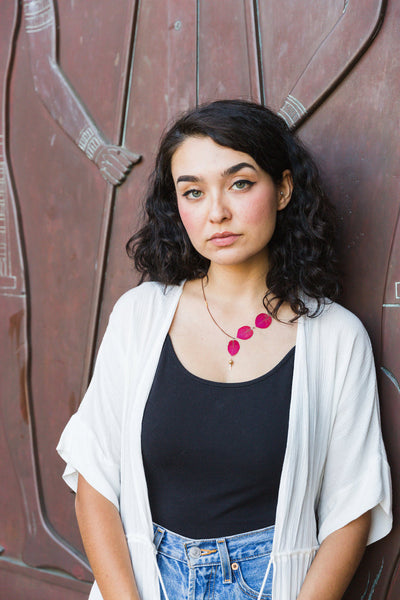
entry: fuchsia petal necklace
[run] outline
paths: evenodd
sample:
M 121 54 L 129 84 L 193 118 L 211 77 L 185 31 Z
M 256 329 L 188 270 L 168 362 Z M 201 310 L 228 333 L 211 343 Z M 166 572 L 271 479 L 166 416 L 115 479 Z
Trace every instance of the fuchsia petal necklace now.
M 272 320 L 271 316 L 266 313 L 261 313 L 256 316 L 255 321 L 255 326 L 243 326 L 238 329 L 236 337 L 233 336 L 226 332 L 217 322 L 213 316 L 208 305 L 205 293 L 203 278 L 201 280 L 203 297 L 208 312 L 212 320 L 215 324 L 230 340 L 227 347 L 229 353 L 231 357 L 236 355 L 240 349 L 240 343 L 237 339 L 246 340 L 252 337 L 255 329 L 257 328 L 262 329 L 268 328 L 271 324 Z M 232 358 L 228 361 L 231 369 L 234 363 Z

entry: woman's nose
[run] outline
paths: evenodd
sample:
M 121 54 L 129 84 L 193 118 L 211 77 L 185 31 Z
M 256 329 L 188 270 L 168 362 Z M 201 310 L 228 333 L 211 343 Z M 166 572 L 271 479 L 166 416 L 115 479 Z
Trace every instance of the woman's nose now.
M 230 218 L 231 216 L 230 210 L 223 193 L 219 192 L 212 195 L 210 202 L 209 218 L 211 222 L 219 223 Z

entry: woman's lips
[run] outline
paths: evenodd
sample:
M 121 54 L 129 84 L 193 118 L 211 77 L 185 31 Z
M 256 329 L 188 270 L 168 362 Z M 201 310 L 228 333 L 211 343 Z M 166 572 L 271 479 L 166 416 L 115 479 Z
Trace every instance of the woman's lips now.
M 211 242 L 215 245 L 220 247 L 227 246 L 231 245 L 233 243 L 240 237 L 239 234 L 235 234 L 231 232 L 221 232 L 223 233 L 218 233 L 213 235 L 210 239 Z

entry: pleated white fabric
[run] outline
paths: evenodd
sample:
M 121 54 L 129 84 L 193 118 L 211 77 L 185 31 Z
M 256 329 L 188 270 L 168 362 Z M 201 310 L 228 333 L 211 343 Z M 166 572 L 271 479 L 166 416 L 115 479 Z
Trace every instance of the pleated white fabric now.
M 295 600 L 318 548 L 327 535 L 371 509 L 373 516 L 369 544 L 383 537 L 391 530 L 391 480 L 381 435 L 375 372 L 369 339 L 360 321 L 342 306 L 332 303 L 326 305 L 317 318 L 301 318 L 298 325 L 287 445 L 280 483 L 272 557 L 274 567 L 273 600 Z M 126 534 L 141 600 L 159 600 L 160 595 L 155 551 L 152 544 L 153 528 L 141 451 L 141 429 L 143 412 L 152 383 L 165 337 L 171 324 L 183 286 L 166 287 L 156 283 L 145 283 L 123 295 L 114 307 L 97 359 L 92 381 L 77 413 L 71 418 L 62 435 L 57 450 L 67 463 L 63 478 L 76 492 L 78 473 L 119 509 Z M 103 600 L 95 583 L 89 600 Z

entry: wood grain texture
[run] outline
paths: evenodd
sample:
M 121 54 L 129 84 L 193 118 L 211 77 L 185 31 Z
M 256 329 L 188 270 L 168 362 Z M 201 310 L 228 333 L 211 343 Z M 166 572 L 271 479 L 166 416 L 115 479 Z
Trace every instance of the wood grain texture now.
M 393 472 L 395 527 L 390 535 L 368 549 L 345 600 L 396 600 L 400 597 L 399 558 L 400 529 L 399 360 L 400 328 L 400 193 L 398 132 L 400 123 L 399 0 L 362 2 L 354 0 L 294 1 L 229 0 L 222 2 L 187 0 L 139 0 L 54 2 L 57 21 L 57 56 L 60 69 L 95 124 L 110 141 L 142 154 L 142 159 L 119 189 L 108 185 L 66 132 L 68 123 L 56 122 L 35 89 L 30 48 L 21 1 L 0 0 L 1 145 L 0 162 L 0 451 L 3 457 L 0 473 L 8 488 L 0 493 L 0 545 L 5 549 L 0 560 L 0 589 L 13 598 L 77 600 L 87 595 L 87 586 L 76 579 L 91 577 L 80 557 L 81 546 L 73 509 L 74 500 L 61 479 L 62 463 L 54 451 L 61 430 L 78 405 L 114 300 L 139 281 L 124 253 L 125 242 L 140 222 L 142 198 L 160 135 L 172 118 L 197 102 L 226 97 L 263 99 L 277 111 L 290 93 L 299 98 L 309 113 L 295 125 L 322 167 L 325 184 L 338 210 L 339 249 L 346 269 L 343 303 L 361 317 L 371 335 L 379 375 L 383 429 Z M 34 566 L 56 567 L 74 575 L 61 579 L 43 573 Z

